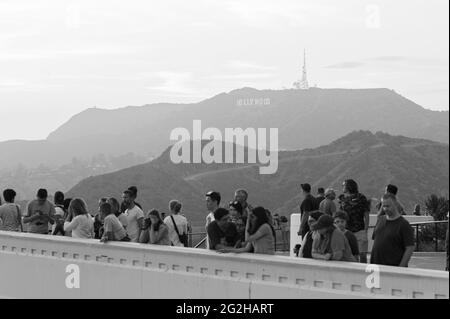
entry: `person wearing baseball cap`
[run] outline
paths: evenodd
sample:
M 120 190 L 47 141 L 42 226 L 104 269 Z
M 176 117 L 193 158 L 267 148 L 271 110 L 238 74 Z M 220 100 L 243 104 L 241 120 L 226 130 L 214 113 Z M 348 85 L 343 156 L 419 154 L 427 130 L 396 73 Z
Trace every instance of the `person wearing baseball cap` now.
M 357 262 L 353 255 L 348 241 L 344 234 L 334 226 L 334 218 L 324 213 L 312 227 L 312 230 L 317 233 L 313 235 L 312 256 L 313 259 L 330 260 L 338 261 Z

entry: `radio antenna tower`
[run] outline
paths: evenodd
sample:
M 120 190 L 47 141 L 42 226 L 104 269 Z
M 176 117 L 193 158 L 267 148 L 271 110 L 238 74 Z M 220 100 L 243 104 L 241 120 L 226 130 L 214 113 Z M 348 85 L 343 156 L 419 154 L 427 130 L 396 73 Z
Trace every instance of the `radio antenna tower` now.
M 294 88 L 299 89 L 305 90 L 309 89 L 309 86 L 307 78 L 306 61 L 306 50 L 304 50 L 304 57 L 302 73 L 302 79 L 298 81 L 297 81 L 293 84 Z

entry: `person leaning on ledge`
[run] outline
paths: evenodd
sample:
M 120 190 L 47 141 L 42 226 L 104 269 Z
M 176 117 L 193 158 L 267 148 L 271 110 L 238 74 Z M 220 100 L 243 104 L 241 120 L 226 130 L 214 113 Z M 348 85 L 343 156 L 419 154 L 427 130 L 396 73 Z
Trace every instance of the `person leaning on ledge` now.
M 414 250 L 414 232 L 412 227 L 407 220 L 403 217 L 399 211 L 396 197 L 391 194 L 386 194 L 382 196 L 381 208 L 385 214 L 380 216 L 374 231 L 373 236 L 374 241 L 372 250 L 370 263 L 374 264 L 394 266 L 407 267 Z

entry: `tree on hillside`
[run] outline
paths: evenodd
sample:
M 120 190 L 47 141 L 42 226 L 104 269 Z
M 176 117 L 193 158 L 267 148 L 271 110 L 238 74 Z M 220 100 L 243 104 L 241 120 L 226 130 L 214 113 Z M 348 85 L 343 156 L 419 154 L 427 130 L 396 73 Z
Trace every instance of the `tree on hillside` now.
M 427 213 L 433 217 L 435 221 L 440 221 L 445 220 L 447 219 L 447 215 L 449 211 L 449 199 L 446 197 L 438 196 L 434 194 L 433 194 L 428 197 L 427 197 L 425 201 L 425 205 Z

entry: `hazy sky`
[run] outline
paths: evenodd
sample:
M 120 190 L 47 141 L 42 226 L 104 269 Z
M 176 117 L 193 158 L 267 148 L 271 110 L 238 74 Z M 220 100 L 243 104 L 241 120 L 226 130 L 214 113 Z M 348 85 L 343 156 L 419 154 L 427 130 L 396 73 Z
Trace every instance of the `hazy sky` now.
M 194 102 L 244 86 L 266 89 L 290 88 L 300 76 L 303 48 L 307 49 L 308 68 L 310 84 L 325 88 L 333 87 L 350 88 L 385 87 L 393 89 L 428 109 L 449 110 L 449 39 L 449 0 L 266 0 L 182 0 L 140 1 L 106 0 L 88 1 L 0 0 L 0 140 L 17 139 L 42 139 L 75 114 L 89 107 L 113 108 L 159 102 Z

